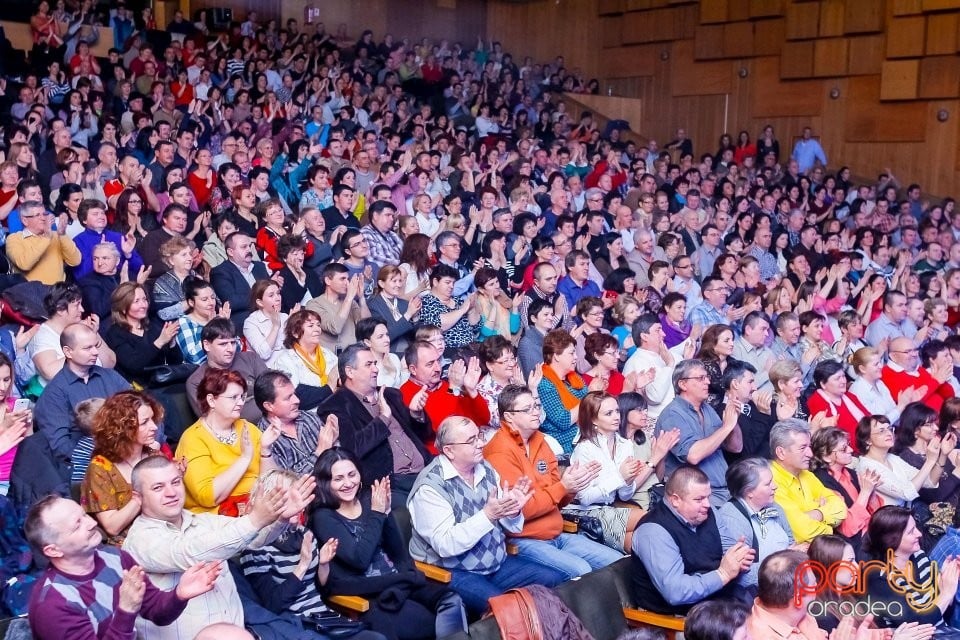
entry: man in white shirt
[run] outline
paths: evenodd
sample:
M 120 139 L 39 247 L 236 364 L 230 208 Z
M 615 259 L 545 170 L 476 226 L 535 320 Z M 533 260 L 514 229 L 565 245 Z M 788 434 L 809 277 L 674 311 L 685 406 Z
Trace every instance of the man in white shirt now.
M 501 482 L 497 473 L 483 458 L 483 443 L 477 425 L 467 418 L 453 415 L 439 425 L 435 443 L 440 454 L 420 472 L 411 491 L 408 503 L 413 529 L 409 551 L 414 559 L 442 566 L 451 572 L 451 588 L 458 593 L 472 616 L 482 615 L 488 608 L 488 599 L 509 589 L 534 584 L 554 586 L 565 580 L 565 573 L 506 553 L 505 532 L 520 533 L 524 523 L 523 508 L 533 495 L 530 478 L 521 477 L 513 487 Z
M 185 492 L 182 474 L 176 464 L 161 456 L 150 456 L 136 465 L 132 473 L 132 486 L 142 500 L 142 511 L 130 528 L 123 547 L 144 569 L 153 583 L 162 589 L 169 589 L 178 582 L 183 572 L 199 562 L 227 560 L 244 549 L 260 547 L 276 539 L 312 500 L 315 481 L 312 476 L 305 476 L 287 490 L 254 491 L 247 514 L 238 518 L 203 513 L 197 514 L 184 510 Z M 209 624 L 223 622 L 244 626 L 242 605 L 230 571 L 223 571 L 210 591 L 191 600 L 182 614 L 173 624 L 161 627 L 140 618 L 137 623 L 138 636 L 146 640 L 175 640 L 194 637 Z
M 664 342 L 664 333 L 658 317 L 654 314 L 644 314 L 634 323 L 632 334 L 637 349 L 624 365 L 623 376 L 638 372 L 638 390 L 648 401 L 648 416 L 654 421 L 659 417 L 660 413 L 674 398 L 674 389 L 672 379 L 674 367 L 678 360 L 692 357 L 695 345 L 694 341 L 689 339 L 677 346 L 672 350 L 667 348 Z M 645 385 L 641 385 L 644 379 L 649 380 Z

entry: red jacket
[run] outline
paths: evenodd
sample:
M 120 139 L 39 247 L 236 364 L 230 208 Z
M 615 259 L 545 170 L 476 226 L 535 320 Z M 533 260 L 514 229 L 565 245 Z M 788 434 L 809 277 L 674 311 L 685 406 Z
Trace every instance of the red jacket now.
M 851 445 L 856 451 L 856 427 L 861 418 L 872 413 L 850 392 L 845 393 L 839 405 L 834 405 L 818 390 L 811 395 L 807 402 L 808 411 L 811 417 L 821 412 L 825 412 L 826 417 L 838 417 L 837 426 L 848 434 Z
M 437 389 L 428 393 L 425 411 L 435 431 L 444 419 L 451 416 L 461 416 L 471 419 L 480 428 L 488 424 L 490 420 L 489 410 L 485 399 L 478 393 L 473 399 L 463 390 L 459 396 L 452 394 L 448 381 L 443 381 Z M 412 379 L 408 379 L 400 388 L 404 403 L 409 406 L 413 398 L 422 387 Z M 438 451 L 435 446 L 433 436 L 425 444 L 427 448 L 432 454 L 437 455 Z
M 941 383 L 937 380 L 924 368 L 920 367 L 914 376 L 902 370 L 895 370 L 888 364 L 882 368 L 881 379 L 888 388 L 894 400 L 899 402 L 899 397 L 902 392 L 911 387 L 918 387 L 927 386 L 927 395 L 920 401 L 939 413 L 944 400 L 954 396 L 953 388 L 947 383 Z

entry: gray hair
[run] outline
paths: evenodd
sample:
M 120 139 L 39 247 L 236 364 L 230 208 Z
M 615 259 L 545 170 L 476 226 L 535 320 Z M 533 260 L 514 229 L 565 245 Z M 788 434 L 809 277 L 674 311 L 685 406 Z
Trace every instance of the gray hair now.
M 468 418 L 461 416 L 451 416 L 444 419 L 440 424 L 438 428 L 435 440 L 435 445 L 438 451 L 442 451 L 443 447 L 455 442 L 453 434 L 457 428 L 468 426 L 476 426 L 474 422 Z
M 762 458 L 755 457 L 740 460 L 729 467 L 726 474 L 727 487 L 734 498 L 744 498 L 746 494 L 757 488 L 760 483 L 760 474 L 762 469 L 769 469 L 770 461 Z
M 688 359 L 686 360 L 681 360 L 675 367 L 672 377 L 672 383 L 676 394 L 679 395 L 681 391 L 678 383 L 682 380 L 690 377 L 690 373 L 697 368 L 703 369 L 706 372 L 706 368 L 702 360 L 696 359 Z
M 20 212 L 21 218 L 30 216 L 24 216 L 25 212 L 34 210 L 39 209 L 43 212 L 45 212 L 45 208 L 42 202 L 34 200 L 26 201 L 20 205 Z
M 770 450 L 775 460 L 777 447 L 788 447 L 792 442 L 794 435 L 810 435 L 810 431 L 806 422 L 796 418 L 789 418 L 779 421 L 771 428 L 770 435 Z
M 107 251 L 114 257 L 118 259 L 120 258 L 120 253 L 115 244 L 111 242 L 101 242 L 96 244 L 93 248 L 93 254 L 98 250 Z

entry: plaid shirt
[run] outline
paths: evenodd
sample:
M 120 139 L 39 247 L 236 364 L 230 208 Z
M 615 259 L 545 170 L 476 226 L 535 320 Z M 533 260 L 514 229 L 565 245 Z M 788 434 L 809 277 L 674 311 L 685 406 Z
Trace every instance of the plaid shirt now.
M 204 363 L 207 358 L 206 353 L 202 350 L 201 334 L 203 329 L 203 325 L 198 324 L 187 316 L 181 316 L 178 321 L 179 327 L 179 331 L 176 338 L 176 341 L 182 352 L 185 362 L 198 365 Z
M 725 305 L 723 309 L 719 311 L 712 305 L 708 302 L 704 301 L 698 305 L 690 312 L 688 320 L 693 325 L 699 325 L 704 329 L 716 324 L 730 325 L 730 322 L 725 315 L 728 305 Z
M 379 268 L 388 265 L 399 265 L 402 242 L 398 235 L 391 229 L 384 234 L 369 224 L 362 227 L 361 233 L 367 241 L 369 249 L 368 259 Z
M 317 457 L 316 450 L 322 425 L 316 413 L 308 411 L 301 410 L 296 422 L 297 436 L 293 438 L 283 433 L 271 446 L 271 450 L 275 463 L 278 468 L 292 471 L 300 475 L 312 473 Z M 262 431 L 269 427 L 269 421 L 265 418 L 260 420 L 258 426 Z

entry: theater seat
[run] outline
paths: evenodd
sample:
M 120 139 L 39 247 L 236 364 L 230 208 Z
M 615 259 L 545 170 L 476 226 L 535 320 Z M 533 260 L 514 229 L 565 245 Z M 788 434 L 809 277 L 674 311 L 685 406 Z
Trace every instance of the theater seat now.
M 640 627 L 652 627 L 663 630 L 668 640 L 675 640 L 677 632 L 682 632 L 684 623 L 684 617 L 656 613 L 634 607 L 633 596 L 631 582 L 631 565 L 632 561 L 629 557 L 621 560 L 607 568 L 612 570 L 613 581 L 619 593 L 619 598 L 623 608 L 622 611 L 623 617 L 627 625 L 633 628 Z

